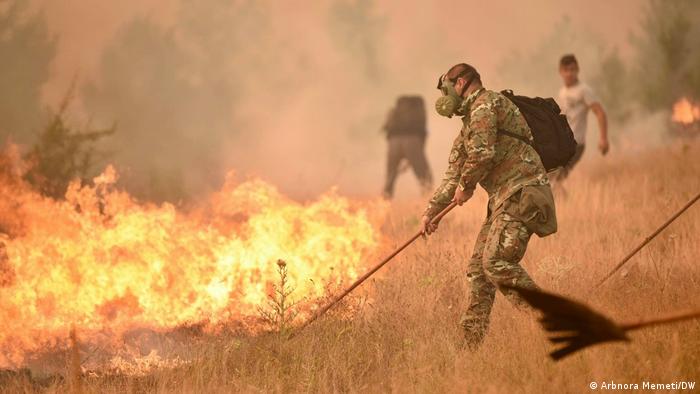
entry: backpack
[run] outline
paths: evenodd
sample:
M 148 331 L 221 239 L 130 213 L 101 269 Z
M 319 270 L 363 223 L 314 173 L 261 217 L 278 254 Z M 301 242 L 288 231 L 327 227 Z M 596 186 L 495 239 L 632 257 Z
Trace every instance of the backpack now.
M 420 96 L 400 96 L 397 100 L 396 105 L 389 118 L 385 126 L 388 135 L 405 135 L 409 134 L 426 135 L 426 112 L 423 98 Z
M 540 157 L 545 169 L 549 171 L 567 165 L 575 153 L 577 144 L 565 115 L 561 114 L 560 108 L 553 98 L 529 97 L 516 95 L 510 90 L 504 90 L 500 92 L 518 107 L 530 128 L 534 139 L 534 144 L 522 136 L 500 129 L 499 133 L 518 139 L 532 146 Z

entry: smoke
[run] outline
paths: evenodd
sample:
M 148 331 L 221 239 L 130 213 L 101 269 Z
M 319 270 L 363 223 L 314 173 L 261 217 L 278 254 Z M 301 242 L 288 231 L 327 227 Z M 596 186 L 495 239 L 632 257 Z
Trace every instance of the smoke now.
M 700 3 L 694 1 L 684 0 L 673 2 L 664 2 L 656 0 L 650 0 L 645 8 L 641 24 L 643 33 L 632 36 L 637 54 L 633 67 L 634 77 L 638 82 L 635 92 L 644 108 L 650 110 L 666 110 L 682 96 L 700 99 L 700 26 L 696 23 L 700 15 Z
M 84 94 L 85 106 L 98 122 L 118 121 L 118 162 L 130 170 L 126 179 L 132 179 L 136 190 L 146 190 L 145 198 L 172 199 L 216 187 L 229 167 L 241 172 L 260 174 L 298 196 L 315 194 L 339 182 L 346 171 L 361 171 L 362 163 L 357 157 L 367 153 L 367 146 L 376 146 L 378 117 L 375 108 L 386 99 L 378 94 L 385 84 L 384 69 L 379 55 L 382 42 L 382 19 L 373 13 L 373 3 L 369 1 L 350 3 L 343 1 L 305 10 L 298 18 L 290 18 L 298 9 L 266 2 L 183 2 L 174 25 L 165 29 L 142 17 L 125 25 L 105 49 L 100 64 L 100 78 L 86 86 Z M 173 179 L 161 188 L 152 187 L 161 179 Z M 183 189 L 166 189 L 169 183 L 182 185 Z M 375 140 L 362 146 L 356 141 Z
M 640 149 L 664 142 L 669 138 L 669 112 L 673 104 L 682 97 L 700 97 L 700 47 L 698 43 L 698 27 L 692 23 L 700 13 L 700 4 L 692 1 L 665 2 L 650 0 L 641 9 L 641 14 L 637 17 L 638 29 L 632 30 L 627 51 L 621 51 L 620 46 L 610 43 L 607 36 L 598 34 L 580 21 L 569 17 L 562 18 L 540 42 L 523 50 L 517 50 L 505 57 L 498 67 L 499 83 L 528 95 L 555 96 L 561 83 L 556 75 L 559 57 L 566 53 L 574 53 L 578 58 L 581 70 L 581 78 L 594 88 L 606 111 L 611 129 L 611 138 L 621 151 L 637 153 Z M 595 129 L 589 134 L 589 142 L 595 143 L 594 135 L 598 128 L 595 121 L 588 127 Z
M 528 4 L 485 5 L 474 2 L 445 1 L 440 3 L 358 0 L 329 0 L 300 6 L 286 2 L 258 1 L 206 1 L 156 0 L 109 5 L 103 10 L 71 0 L 58 5 L 49 1 L 33 0 L 34 9 L 45 14 L 50 31 L 58 37 L 58 52 L 52 66 L 53 76 L 44 86 L 44 99 L 51 103 L 65 91 L 67 80 L 79 72 L 79 93 L 75 113 L 99 129 L 117 123 L 117 132 L 107 144 L 128 188 L 142 198 L 175 201 L 199 197 L 218 187 L 226 171 L 233 168 L 240 176 L 259 175 L 277 185 L 285 192 L 303 200 L 335 186 L 346 195 L 377 195 L 384 175 L 385 143 L 379 129 L 389 108 L 400 94 L 421 94 L 431 103 L 437 76 L 454 63 L 466 61 L 478 67 L 489 88 L 513 88 L 526 94 L 555 95 L 559 82 L 555 64 L 561 51 L 578 52 L 587 75 L 594 75 L 595 66 L 618 46 L 623 57 L 628 55 L 627 33 L 635 27 L 641 7 L 634 0 L 613 5 L 543 0 Z M 444 167 L 444 157 L 458 125 L 429 111 L 428 155 L 437 178 Z M 398 194 L 417 194 L 418 186 L 406 175 L 399 180 Z M 556 50 L 537 50 L 558 39 Z M 571 15 L 568 28 L 562 20 L 566 14 Z
M 7 2 L 0 10 L 0 78 L 0 142 L 11 136 L 18 142 L 30 142 L 31 134 L 37 131 L 44 117 L 44 113 L 40 100 L 41 88 L 49 78 L 49 63 L 56 53 L 56 41 L 50 36 L 42 15 L 28 13 L 26 4 L 18 2 Z

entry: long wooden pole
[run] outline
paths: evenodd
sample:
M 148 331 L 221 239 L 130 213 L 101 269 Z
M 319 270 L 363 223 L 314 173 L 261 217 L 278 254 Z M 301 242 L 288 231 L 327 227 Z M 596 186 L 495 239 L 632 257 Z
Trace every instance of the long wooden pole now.
M 628 261 L 640 250 L 676 219 L 696 202 L 700 199 L 700 193 L 699 193 L 656 230 L 650 235 L 640 244 L 620 261 L 595 287 L 596 288 L 600 287 L 604 283 L 611 277 Z
M 366 273 L 359 278 L 345 290 L 326 305 L 320 309 L 308 320 L 298 328 L 292 336 L 299 332 L 316 320 L 366 280 L 422 235 L 423 235 L 423 230 L 419 231 Z M 439 221 L 457 205 L 457 204 L 453 202 L 432 219 L 431 223 L 436 223 Z
M 694 319 L 700 317 L 700 310 L 695 310 L 695 311 L 680 313 L 673 315 L 647 320 L 643 320 L 635 323 L 619 324 L 623 331 L 630 331 L 649 326 L 665 324 L 673 322 Z

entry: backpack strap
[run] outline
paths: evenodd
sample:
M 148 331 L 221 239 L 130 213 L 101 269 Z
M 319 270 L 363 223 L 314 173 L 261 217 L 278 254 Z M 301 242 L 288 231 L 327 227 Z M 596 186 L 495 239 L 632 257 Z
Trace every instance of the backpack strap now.
M 498 134 L 506 135 L 507 136 L 518 139 L 519 140 L 534 148 L 534 146 L 532 142 L 525 137 L 508 131 L 507 130 L 499 129 Z

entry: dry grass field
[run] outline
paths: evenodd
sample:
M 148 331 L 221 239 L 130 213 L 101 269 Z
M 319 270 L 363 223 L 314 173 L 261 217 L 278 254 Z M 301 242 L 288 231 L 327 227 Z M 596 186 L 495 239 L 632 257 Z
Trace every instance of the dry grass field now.
M 273 333 L 252 336 L 231 332 L 196 335 L 189 350 L 192 362 L 173 368 L 161 368 L 143 376 L 84 374 L 78 380 L 68 371 L 65 378 L 44 377 L 31 372 L 3 372 L 0 378 L 0 391 L 11 393 L 82 391 L 100 393 L 352 392 L 569 393 L 590 392 L 589 383 L 668 383 L 700 380 L 700 320 L 632 332 L 632 343 L 606 344 L 584 350 L 555 364 L 547 355 L 551 348 L 537 322 L 513 308 L 499 295 L 495 304 L 490 331 L 483 346 L 475 353 L 462 349 L 458 320 L 467 303 L 466 266 L 476 234 L 485 213 L 486 196 L 482 193 L 447 217 L 436 234 L 426 241 L 419 240 L 349 298 L 340 308 L 288 341 Z M 627 264 L 626 268 L 597 291 L 592 288 L 622 257 L 700 190 L 700 141 L 655 148 L 635 155 L 618 154 L 588 162 L 567 181 L 568 197 L 556 199 L 560 231 L 547 239 L 532 238 L 523 264 L 542 288 L 581 300 L 618 321 L 630 321 L 700 306 L 700 204 L 691 208 Z M 383 247 L 383 254 L 415 232 L 423 203 L 416 201 L 393 205 L 383 230 L 391 242 Z

